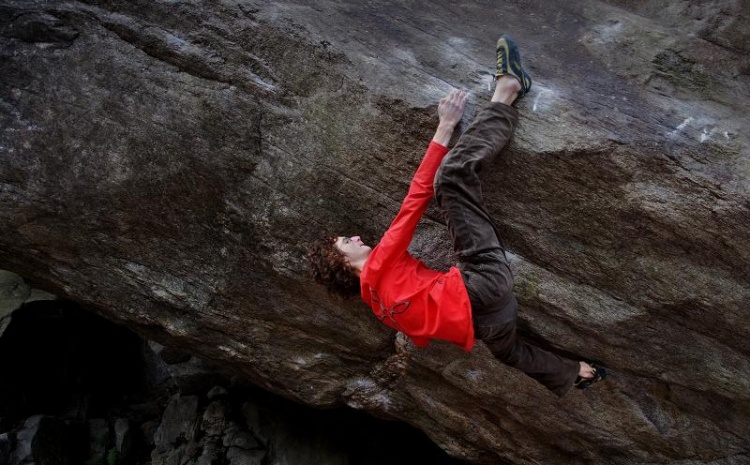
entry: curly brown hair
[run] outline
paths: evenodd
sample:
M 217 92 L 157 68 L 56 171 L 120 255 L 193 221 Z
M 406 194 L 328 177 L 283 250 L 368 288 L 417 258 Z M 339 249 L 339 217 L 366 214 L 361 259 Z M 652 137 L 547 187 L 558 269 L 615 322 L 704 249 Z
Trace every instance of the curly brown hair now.
M 335 247 L 338 236 L 326 236 L 313 243 L 309 248 L 307 258 L 310 264 L 314 281 L 325 286 L 330 294 L 335 294 L 345 299 L 349 299 L 360 295 L 360 281 L 344 255 Z

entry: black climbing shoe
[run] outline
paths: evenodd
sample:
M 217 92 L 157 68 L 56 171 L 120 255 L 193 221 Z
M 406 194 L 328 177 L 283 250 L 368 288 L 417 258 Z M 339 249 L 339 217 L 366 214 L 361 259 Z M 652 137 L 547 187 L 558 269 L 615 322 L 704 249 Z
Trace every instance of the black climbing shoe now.
M 516 43 L 507 35 L 503 34 L 498 40 L 496 49 L 497 53 L 497 70 L 495 79 L 503 75 L 511 75 L 517 78 L 521 85 L 521 89 L 518 94 L 519 99 L 523 97 L 530 89 L 532 85 L 532 81 L 529 75 L 523 69 L 521 63 L 521 58 Z
M 592 363 L 588 363 L 594 370 L 594 378 L 585 378 L 577 377 L 574 386 L 579 389 L 585 389 L 598 382 L 606 378 L 607 374 L 606 370 L 602 367 Z

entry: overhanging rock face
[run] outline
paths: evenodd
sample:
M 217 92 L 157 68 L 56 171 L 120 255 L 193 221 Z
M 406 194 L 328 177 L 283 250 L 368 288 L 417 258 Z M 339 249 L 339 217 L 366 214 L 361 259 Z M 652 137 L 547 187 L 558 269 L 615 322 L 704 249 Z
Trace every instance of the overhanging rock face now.
M 733 1 L 605 2 L 418 2 L 92 1 L 0 1 L 0 267 L 21 274 L 35 286 L 72 299 L 165 344 L 182 347 L 243 374 L 269 390 L 316 407 L 346 404 L 417 425 L 452 455 L 477 463 L 746 463 L 750 458 L 750 314 L 750 150 L 748 144 L 750 77 L 748 2 Z M 419 350 L 380 325 L 361 304 L 334 301 L 308 281 L 303 254 L 305 243 L 326 231 L 360 235 L 373 244 L 392 220 L 436 123 L 435 103 L 454 86 L 472 91 L 465 124 L 489 98 L 495 39 L 503 31 L 514 35 L 536 84 L 519 106 L 522 120 L 510 148 L 483 173 L 486 199 L 513 254 L 524 335 L 554 350 L 601 360 L 614 372 L 608 382 L 559 400 L 531 379 L 495 361 L 480 343 L 471 355 L 442 342 Z M 429 209 L 411 249 L 431 266 L 448 267 L 451 261 L 449 241 L 437 209 Z

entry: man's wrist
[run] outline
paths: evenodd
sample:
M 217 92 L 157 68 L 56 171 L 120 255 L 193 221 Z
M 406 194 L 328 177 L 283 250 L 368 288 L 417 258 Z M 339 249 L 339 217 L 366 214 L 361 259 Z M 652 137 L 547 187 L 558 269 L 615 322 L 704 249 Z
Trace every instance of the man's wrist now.
M 442 121 L 438 126 L 438 127 L 432 140 L 442 145 L 447 146 L 452 136 L 453 132 L 455 128 L 455 124 L 444 123 Z

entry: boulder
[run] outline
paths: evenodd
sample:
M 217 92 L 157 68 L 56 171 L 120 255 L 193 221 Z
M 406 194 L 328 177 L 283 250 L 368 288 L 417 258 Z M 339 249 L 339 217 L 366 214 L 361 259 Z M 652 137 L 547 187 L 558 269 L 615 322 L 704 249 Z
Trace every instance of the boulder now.
M 477 464 L 666 463 L 732 464 L 747 461 L 750 432 L 750 317 L 746 310 L 750 295 L 748 100 L 750 88 L 750 3 L 731 0 L 642 2 L 611 0 L 500 2 L 335 2 L 224 0 L 219 2 L 0 0 L 0 263 L 35 287 L 76 301 L 158 343 L 203 357 L 274 393 L 319 408 L 347 405 L 417 426 L 451 455 Z M 502 31 L 515 36 L 535 85 L 518 106 L 522 117 L 511 145 L 483 174 L 485 198 L 513 259 L 523 337 L 563 354 L 601 360 L 613 373 L 602 385 L 558 399 L 532 380 L 494 360 L 481 342 L 470 354 L 440 341 L 420 350 L 381 325 L 359 301 L 339 302 L 311 283 L 303 256 L 307 242 L 325 233 L 358 234 L 373 245 L 391 222 L 437 123 L 436 102 L 454 87 L 471 92 L 462 129 L 488 100 L 495 40 Z M 430 207 L 409 250 L 432 267 L 447 268 L 454 261 L 440 211 Z
M 108 452 L 110 448 L 110 427 L 106 419 L 100 418 L 88 420 L 89 444 L 89 454 L 85 464 L 90 465 L 95 465 L 101 463 L 105 463 Z
M 11 314 L 25 303 L 43 300 L 56 300 L 55 296 L 41 290 L 33 288 L 27 285 L 22 277 L 16 274 L 6 270 L 0 270 L 0 338 L 11 321 Z
M 33 463 L 38 464 L 53 464 L 66 465 L 71 463 L 71 450 L 67 438 L 68 432 L 67 425 L 59 419 L 43 415 L 34 415 L 26 420 L 23 426 L 16 435 L 14 449 L 10 464 L 15 465 L 21 465 Z

